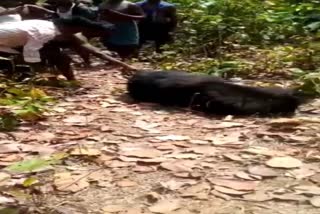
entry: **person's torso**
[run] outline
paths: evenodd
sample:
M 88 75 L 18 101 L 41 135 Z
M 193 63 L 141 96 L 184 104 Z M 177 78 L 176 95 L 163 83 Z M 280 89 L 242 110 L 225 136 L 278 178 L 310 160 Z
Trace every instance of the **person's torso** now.
M 104 2 L 99 5 L 99 9 L 101 10 L 108 9 L 114 10 L 120 12 L 126 13 L 128 8 L 130 4 L 132 4 L 131 2 L 127 1 L 123 1 L 119 3 L 111 3 L 108 1 L 106 1 Z
M 129 22 L 125 22 L 115 23 L 114 26 L 115 27 L 112 33 L 107 40 L 108 40 L 109 43 L 120 45 L 133 45 L 138 44 L 139 40 L 139 33 L 137 25 L 137 23 L 133 21 L 127 21 Z
M 27 43 L 29 39 L 33 39 L 39 41 L 39 43 L 44 43 L 53 39 L 59 33 L 57 29 L 53 23 L 49 21 L 41 20 L 27 20 L 25 21 L 14 22 L 4 23 L 0 24 L 0 44 L 4 46 L 12 47 L 16 47 L 23 46 Z
M 136 22 L 132 20 L 124 22 L 113 22 L 115 28 L 110 37 L 106 40 L 110 43 L 118 45 L 134 45 L 139 43 L 139 34 L 138 27 Z M 100 10 L 109 9 L 124 13 L 126 13 L 128 9 L 128 6 L 133 3 L 127 1 L 123 1 L 119 4 L 111 4 L 107 1 L 102 3 L 99 7 Z
M 160 1 L 160 3 L 156 5 L 150 5 L 147 0 L 145 0 L 143 1 L 135 3 L 142 8 L 147 17 L 146 18 L 151 21 L 157 21 L 157 19 L 161 19 L 165 17 L 166 15 L 165 11 L 169 8 L 174 7 L 174 5 L 170 3 L 164 1 Z

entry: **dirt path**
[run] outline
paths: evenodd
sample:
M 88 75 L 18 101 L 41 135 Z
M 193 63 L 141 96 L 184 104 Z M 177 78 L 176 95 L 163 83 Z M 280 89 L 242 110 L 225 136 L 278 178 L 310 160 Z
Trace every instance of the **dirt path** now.
M 190 213 L 213 214 L 282 214 L 319 213 L 320 201 L 320 168 L 319 135 L 320 125 L 319 120 L 311 122 L 305 119 L 293 119 L 221 118 L 209 117 L 175 109 L 165 109 L 156 105 L 132 104 L 122 95 L 125 90 L 125 82 L 116 71 L 80 71 L 83 88 L 60 100 L 58 104 L 52 107 L 53 112 L 49 114 L 49 120 L 32 127 L 22 126 L 19 131 L 12 134 L 17 138 L 13 141 L 5 134 L 1 140 L 23 145 L 24 151 L 11 156 L 17 159 L 30 155 L 31 151 L 37 151 L 41 154 L 49 154 L 55 151 L 67 151 L 71 156 L 53 170 L 40 174 L 45 184 L 41 190 L 46 195 L 36 202 L 38 207 L 46 207 L 46 213 L 77 214 L 93 213 L 98 214 L 121 213 L 131 214 L 150 213 L 172 213 L 186 214 Z M 320 102 L 316 101 L 303 108 L 310 113 L 309 118 L 319 119 Z M 1 154 L 0 164 L 5 165 L 8 154 Z

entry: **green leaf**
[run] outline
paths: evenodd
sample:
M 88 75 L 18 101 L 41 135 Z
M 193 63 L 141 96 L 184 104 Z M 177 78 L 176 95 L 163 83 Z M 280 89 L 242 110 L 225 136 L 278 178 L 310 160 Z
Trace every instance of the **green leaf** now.
M 12 208 L 5 208 L 1 209 L 0 207 L 0 214 L 19 214 L 20 211 L 18 209 Z
M 4 115 L 0 117 L 0 130 L 11 131 L 19 124 L 19 121 L 14 116 L 8 115 Z
M 8 92 L 15 95 L 20 97 L 24 97 L 26 94 L 22 89 L 14 88 L 11 88 L 7 89 L 7 91 Z
M 39 181 L 39 180 L 35 178 L 31 177 L 29 178 L 28 178 L 23 182 L 23 186 L 25 187 L 29 187 L 34 185 L 40 182 Z
M 18 173 L 29 173 L 34 172 L 41 171 L 50 167 L 50 165 L 54 163 L 54 161 L 53 160 L 39 159 L 30 159 L 32 160 L 27 160 L 19 162 L 5 168 L 6 171 Z
M 319 29 L 320 27 L 320 22 L 314 22 L 306 26 L 309 30 L 314 31 Z

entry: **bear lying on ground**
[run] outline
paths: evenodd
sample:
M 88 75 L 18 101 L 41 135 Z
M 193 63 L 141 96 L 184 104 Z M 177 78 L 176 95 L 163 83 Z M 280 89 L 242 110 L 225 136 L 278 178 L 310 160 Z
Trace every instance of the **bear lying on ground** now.
M 306 100 L 304 96 L 294 89 L 271 88 L 238 85 L 224 79 L 207 75 L 198 74 L 194 74 L 178 71 L 139 71 L 130 78 L 127 85 L 129 94 L 135 101 L 158 103 L 164 105 L 171 106 L 188 107 L 194 110 L 220 115 L 253 115 L 255 114 L 263 116 L 272 115 L 290 115 L 295 112 L 299 105 L 303 104 Z

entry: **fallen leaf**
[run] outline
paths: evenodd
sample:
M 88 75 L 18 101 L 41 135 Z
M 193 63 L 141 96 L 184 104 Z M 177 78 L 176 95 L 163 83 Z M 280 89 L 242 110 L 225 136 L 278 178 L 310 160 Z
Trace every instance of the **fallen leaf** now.
M 173 191 L 180 189 L 182 187 L 189 185 L 193 185 L 197 183 L 197 182 L 192 180 L 186 181 L 182 181 L 170 180 L 166 182 L 160 182 L 161 186 L 165 188 L 166 189 Z
M 275 171 L 269 168 L 262 166 L 253 166 L 248 168 L 248 172 L 251 174 L 256 175 L 263 177 L 269 178 L 272 177 L 277 177 L 278 175 L 279 174 Z
M 131 150 L 121 151 L 121 155 L 132 157 L 145 158 L 156 158 L 161 156 L 162 154 L 163 153 L 158 150 L 150 147 L 151 148 L 131 148 Z
M 196 159 L 200 156 L 199 155 L 191 153 L 175 153 L 171 154 L 165 156 L 168 158 L 181 159 Z
M 256 192 L 245 195 L 243 197 L 244 200 L 256 202 L 262 202 L 272 200 L 272 197 L 267 194 L 263 191 L 256 191 Z
M 127 179 L 123 179 L 125 180 L 119 181 L 115 184 L 117 184 L 117 186 L 122 187 L 131 187 L 139 185 L 135 182 Z
M 133 127 L 138 128 L 142 130 L 147 131 L 151 133 L 158 133 L 161 132 L 155 129 L 155 128 L 160 126 L 160 124 L 158 123 L 150 123 L 143 120 L 137 120 L 133 126 Z
M 138 162 L 139 163 L 151 165 L 154 164 L 158 164 L 166 161 L 168 159 L 161 157 L 159 157 L 157 158 L 143 159 L 139 159 Z
M 278 151 L 272 150 L 268 148 L 264 147 L 260 147 L 256 146 L 257 147 L 251 147 L 245 150 L 242 151 L 247 153 L 259 155 L 269 156 L 273 157 L 274 156 L 281 156 L 285 153 Z
M 219 192 L 215 190 L 212 190 L 210 193 L 218 198 L 219 198 L 223 199 L 227 201 L 231 200 L 231 197 L 225 194 Z
M 317 196 L 313 197 L 309 200 L 311 204 L 312 205 L 317 208 L 320 208 L 320 196 Z
M 100 129 L 101 132 L 112 132 L 113 130 L 111 127 L 107 126 L 101 126 Z
M 202 126 L 203 128 L 212 129 L 224 129 L 228 128 L 243 127 L 244 125 L 245 124 L 234 122 L 222 122 L 218 124 L 206 124 Z
M 295 189 L 297 193 L 301 194 L 314 195 L 320 195 L 320 187 L 307 185 L 302 185 L 304 186 L 295 186 L 294 189 Z
M 11 175 L 3 172 L 0 172 L 0 182 L 2 182 L 11 178 Z
M 163 151 L 170 151 L 175 149 L 178 148 L 170 143 L 166 144 L 164 143 L 162 143 L 158 146 L 156 146 L 157 149 Z
M 211 188 L 209 184 L 205 182 L 203 182 L 198 184 L 197 184 L 190 187 L 185 188 L 179 191 L 180 192 L 182 197 L 193 197 L 200 193 L 205 193 L 209 191 L 210 191 Z
M 99 156 L 101 153 L 101 151 L 97 149 L 92 148 L 78 147 L 76 148 L 74 148 L 70 153 L 71 155 L 80 156 Z
M 318 173 L 310 177 L 310 180 L 315 183 L 320 184 L 320 173 Z
M 207 137 L 206 139 L 211 141 L 212 144 L 216 146 L 241 146 L 243 143 L 240 138 L 242 137 L 243 133 L 237 132 L 231 132 L 227 134 L 222 133 L 214 135 L 215 136 Z
M 187 141 L 192 144 L 205 145 L 209 144 L 209 141 L 201 140 L 194 140 L 190 139 L 192 140 Z
M 15 153 L 21 152 L 20 151 L 20 144 L 19 144 L 12 142 L 13 143 L 4 144 L 0 145 L 0 154 Z
M 291 141 L 294 141 L 299 142 L 305 144 L 312 140 L 313 139 L 312 137 L 302 136 L 297 136 L 293 135 L 289 137 Z
M 161 136 L 155 138 L 158 140 L 163 141 L 179 141 L 190 140 L 190 137 L 189 136 L 173 135 L 169 135 L 165 136 Z
M 267 166 L 275 168 L 283 168 L 288 169 L 293 168 L 297 168 L 302 166 L 302 162 L 299 160 L 289 156 L 284 156 L 286 157 L 276 157 L 269 160 L 266 163 Z
M 108 213 L 117 213 L 123 211 L 124 211 L 128 208 L 122 205 L 109 205 L 107 206 L 106 206 L 102 208 L 103 212 Z
M 295 178 L 299 180 L 305 178 L 315 175 L 315 171 L 309 168 L 305 167 L 304 167 L 302 168 L 301 168 L 293 170 L 290 171 L 285 174 L 286 176 Z
M 130 208 L 127 210 L 126 211 L 124 214 L 142 214 L 143 212 L 144 211 L 140 208 Z
M 192 147 L 186 150 L 189 152 L 193 152 L 195 153 L 204 155 L 209 156 L 214 156 L 216 154 L 217 150 L 218 149 L 212 146 L 194 146 L 196 147 Z
M 259 182 L 255 181 L 241 181 L 225 179 L 209 178 L 210 183 L 215 184 L 213 185 L 221 186 L 241 191 L 242 190 L 246 191 L 250 191 L 255 190 Z
M 176 199 L 169 200 L 168 198 L 168 200 L 164 200 L 160 201 L 154 205 L 150 207 L 149 208 L 150 211 L 156 213 L 163 213 L 163 214 L 177 210 L 180 208 L 181 208 L 180 200 Z
M 248 174 L 242 171 L 238 172 L 235 174 L 236 177 L 241 178 L 245 180 L 250 180 L 252 181 L 257 180 L 255 179 Z
M 295 118 L 282 118 L 278 119 L 273 119 L 268 122 L 269 125 L 276 126 L 295 126 L 302 125 L 303 121 L 299 119 Z
M 111 161 L 107 161 L 103 164 L 107 167 L 112 168 L 118 168 L 129 167 L 135 165 L 134 163 L 127 162 L 117 161 L 119 160 L 115 160 Z
M 244 195 L 249 193 L 251 192 L 245 191 L 240 191 L 224 187 L 220 186 L 215 186 L 214 189 L 219 192 L 229 195 L 239 196 Z
M 67 123 L 80 124 L 87 124 L 93 120 L 86 116 L 74 115 L 72 115 L 74 116 L 70 116 L 64 119 L 63 118 L 63 122 Z
M 224 154 L 223 156 L 228 159 L 233 161 L 242 162 L 243 160 L 240 156 L 232 154 Z
M 164 162 L 160 164 L 161 167 L 167 170 L 175 172 L 192 172 L 192 168 L 196 165 L 195 164 L 194 162 L 190 162 L 185 160 L 186 161 L 177 160 L 179 161 L 176 161 Z
M 277 195 L 273 194 L 269 196 L 272 197 L 274 199 L 282 201 L 289 201 L 304 202 L 308 200 L 308 198 L 304 196 L 295 194 L 293 194 L 289 193 L 291 194 Z
M 148 166 L 138 166 L 140 165 L 137 166 L 131 170 L 135 171 L 133 172 L 143 173 L 147 173 L 156 171 L 156 169 L 152 167 Z
M 86 188 L 89 187 L 89 183 L 86 180 L 86 178 L 81 178 L 84 176 L 82 175 L 72 175 L 71 173 L 67 172 L 63 173 L 58 173 L 54 175 L 54 184 L 57 190 L 65 192 L 77 192 Z
M 0 195 L 0 204 L 3 205 L 7 205 L 15 203 L 17 201 L 15 199 L 11 197 L 7 197 L 3 196 Z M 1 209 L 0 212 L 1 214 Z M 7 213 L 2 213 L 5 214 Z

